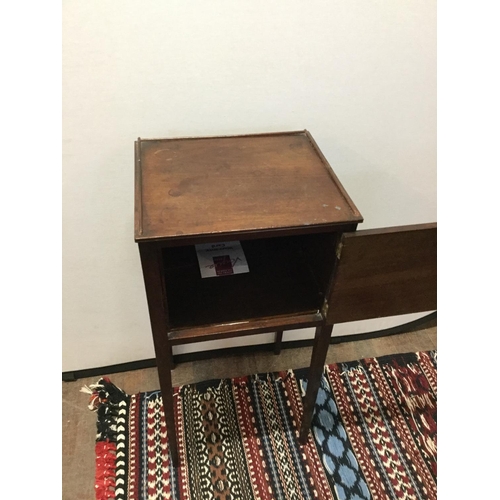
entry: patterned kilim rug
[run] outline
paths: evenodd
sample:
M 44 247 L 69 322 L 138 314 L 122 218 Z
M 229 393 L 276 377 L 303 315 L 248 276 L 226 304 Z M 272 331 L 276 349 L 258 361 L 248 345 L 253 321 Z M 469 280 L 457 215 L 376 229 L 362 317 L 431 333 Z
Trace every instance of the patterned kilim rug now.
M 251 376 L 183 386 L 174 390 L 176 405 L 176 421 L 181 463 L 179 469 L 172 468 L 160 391 L 128 395 L 105 378 L 89 388 L 92 392 L 90 408 L 97 410 L 96 475 L 96 495 L 98 499 L 290 499 L 413 499 L 424 500 L 436 498 L 437 422 L 437 352 L 431 351 L 374 358 L 326 366 L 317 399 L 309 441 L 304 447 L 297 442 L 302 412 L 302 398 L 306 385 L 307 370 L 301 370 Z

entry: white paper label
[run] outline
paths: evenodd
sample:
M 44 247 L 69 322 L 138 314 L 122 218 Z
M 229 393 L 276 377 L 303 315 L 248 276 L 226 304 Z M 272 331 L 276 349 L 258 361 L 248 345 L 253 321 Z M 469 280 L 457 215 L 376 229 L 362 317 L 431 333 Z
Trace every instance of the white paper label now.
M 203 278 L 223 276 L 250 272 L 243 249 L 239 241 L 231 241 L 233 242 L 214 243 L 195 245 L 202 279 Z

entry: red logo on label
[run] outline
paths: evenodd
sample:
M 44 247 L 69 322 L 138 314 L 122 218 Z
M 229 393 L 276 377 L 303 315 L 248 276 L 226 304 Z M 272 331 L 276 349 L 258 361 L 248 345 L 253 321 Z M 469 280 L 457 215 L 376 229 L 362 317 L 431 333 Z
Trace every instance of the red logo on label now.
M 217 276 L 234 274 L 233 270 L 233 266 L 229 255 L 224 255 L 222 256 L 213 257 L 215 269 Z

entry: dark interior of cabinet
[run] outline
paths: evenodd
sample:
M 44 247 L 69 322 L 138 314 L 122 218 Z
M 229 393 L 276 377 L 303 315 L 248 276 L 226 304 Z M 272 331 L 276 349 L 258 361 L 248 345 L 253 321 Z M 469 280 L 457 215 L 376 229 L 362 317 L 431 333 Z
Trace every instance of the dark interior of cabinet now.
M 240 321 L 284 315 L 290 315 L 317 311 L 321 308 L 331 277 L 335 256 L 336 233 L 323 233 L 319 234 L 247 240 L 241 242 L 249 267 L 249 273 L 206 278 L 202 279 L 194 245 L 163 248 L 163 259 L 170 328 L 183 328 Z

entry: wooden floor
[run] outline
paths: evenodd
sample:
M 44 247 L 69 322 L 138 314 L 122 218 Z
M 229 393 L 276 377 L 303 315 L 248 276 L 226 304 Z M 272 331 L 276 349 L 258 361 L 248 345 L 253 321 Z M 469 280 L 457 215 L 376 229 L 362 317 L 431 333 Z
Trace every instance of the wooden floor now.
M 94 450 L 96 427 L 96 415 L 87 408 L 89 396 L 78 391 L 82 386 L 95 383 L 99 377 L 62 383 L 63 410 L 62 415 L 62 428 L 63 500 L 90 500 L 94 498 L 93 488 L 94 472 Z M 217 378 L 229 378 L 256 373 L 301 368 L 309 365 L 312 347 L 292 349 L 283 349 L 280 355 L 276 356 L 271 352 L 264 352 L 179 364 L 172 373 L 174 385 L 181 385 Z M 360 340 L 330 346 L 326 361 L 328 364 L 390 354 L 437 349 L 437 328 L 434 321 L 421 330 L 369 340 Z M 108 375 L 113 383 L 129 394 L 158 389 L 159 385 L 156 368 L 146 369 Z

